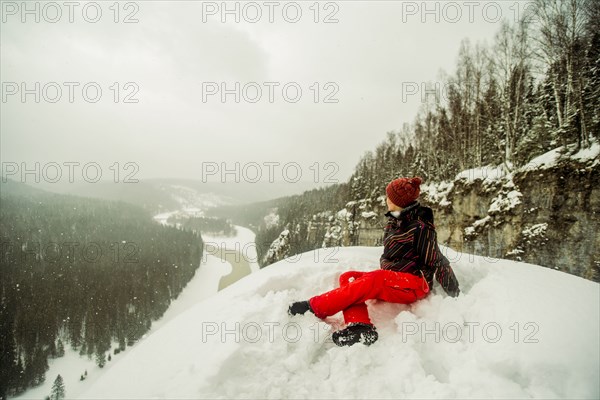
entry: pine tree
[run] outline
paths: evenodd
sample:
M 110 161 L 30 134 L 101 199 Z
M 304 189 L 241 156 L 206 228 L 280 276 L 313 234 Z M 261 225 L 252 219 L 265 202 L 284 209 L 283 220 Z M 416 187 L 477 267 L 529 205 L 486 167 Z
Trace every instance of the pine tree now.
M 64 345 L 61 339 L 58 340 L 57 349 L 57 357 L 63 357 L 65 353 Z
M 105 353 L 101 351 L 97 351 L 96 354 L 96 361 L 97 365 L 101 368 L 103 368 L 106 363 L 106 358 Z
M 59 400 L 65 398 L 65 394 L 66 394 L 63 380 L 60 374 L 59 374 L 55 380 L 52 388 L 51 397 L 52 400 Z

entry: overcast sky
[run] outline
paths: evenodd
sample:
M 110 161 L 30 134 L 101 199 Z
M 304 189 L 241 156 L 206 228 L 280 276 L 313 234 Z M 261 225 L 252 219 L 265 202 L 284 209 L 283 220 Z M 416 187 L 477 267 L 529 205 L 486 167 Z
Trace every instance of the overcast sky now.
M 138 164 L 137 178 L 173 177 L 198 179 L 214 165 L 233 168 L 236 162 L 259 164 L 265 181 L 269 171 L 264 162 L 280 162 L 273 170 L 275 179 L 282 179 L 283 164 L 299 163 L 303 180 L 313 179 L 317 162 L 321 181 L 327 176 L 341 182 L 348 179 L 362 155 L 382 141 L 387 131 L 401 129 L 403 122 L 412 122 L 421 102 L 420 94 L 407 95 L 406 88 L 439 79 L 441 70 L 452 73 L 462 38 L 491 41 L 498 27 L 495 4 L 502 4 L 501 15 L 511 19 L 520 2 L 453 3 L 459 7 L 449 8 L 444 3 L 428 2 L 432 14 L 423 14 L 423 2 L 363 1 L 321 3 L 299 2 L 302 14 L 295 24 L 297 7 L 280 1 L 271 9 L 261 1 L 256 8 L 229 1 L 228 8 L 240 7 L 240 23 L 236 23 L 234 15 L 222 15 L 221 2 L 165 1 L 120 3 L 118 17 L 111 2 L 97 2 L 103 14 L 96 19 L 96 7 L 77 3 L 73 10 L 61 5 L 59 22 L 56 7 L 40 7 L 40 22 L 35 22 L 35 14 L 23 14 L 21 2 L 3 2 L 1 49 L 2 108 L 1 113 L 1 162 L 33 163 L 96 162 L 103 168 L 103 177 L 111 178 L 109 166 L 119 161 L 122 175 L 127 173 L 123 166 L 127 161 Z M 208 89 L 219 89 L 222 82 L 235 92 L 235 82 L 240 82 L 240 102 L 236 104 L 234 94 L 210 95 Z M 35 94 L 27 94 L 22 103 L 22 82 L 35 93 L 35 82 L 40 82 L 40 103 L 35 103 Z M 257 87 L 262 90 L 262 98 L 253 104 Z M 298 87 L 303 91 L 297 102 L 292 102 Z M 97 86 L 103 93 L 94 104 Z M 246 169 L 247 176 L 255 177 L 255 169 Z M 137 19 L 138 23 L 123 23 L 124 18 Z M 84 99 L 82 87 L 87 84 L 88 99 Z M 126 94 L 138 103 L 125 103 Z M 273 102 L 269 102 L 269 87 L 273 88 Z M 269 10 L 273 10 L 274 23 L 269 22 Z M 258 9 L 263 16 L 253 24 Z M 287 100 L 281 88 L 287 84 Z M 57 86 L 63 91 L 57 101 Z M 337 103 L 325 102 L 328 95 Z M 73 103 L 69 98 L 70 87 L 73 92 Z M 323 22 L 327 16 L 335 23 Z M 317 7 L 319 22 L 314 22 Z M 114 102 L 118 86 L 119 100 Z

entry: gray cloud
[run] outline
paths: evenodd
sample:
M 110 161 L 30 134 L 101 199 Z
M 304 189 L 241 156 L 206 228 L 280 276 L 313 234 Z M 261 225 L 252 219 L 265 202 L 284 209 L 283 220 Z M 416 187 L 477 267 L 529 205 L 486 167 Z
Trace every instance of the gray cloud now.
M 82 100 L 34 103 L 31 96 L 22 104 L 15 95 L 2 104 L 1 139 L 0 155 L 3 161 L 32 162 L 94 161 L 109 165 L 113 162 L 133 161 L 140 165 L 139 177 L 168 177 L 197 178 L 204 162 L 300 162 L 307 179 L 311 177 L 308 167 L 314 163 L 334 162 L 340 167 L 335 178 L 345 182 L 363 153 L 384 139 L 386 131 L 400 128 L 403 122 L 411 122 L 421 102 L 417 95 L 403 102 L 401 85 L 406 82 L 420 83 L 436 79 L 440 70 L 453 71 L 461 38 L 491 39 L 498 25 L 477 17 L 472 24 L 465 18 L 459 22 L 422 22 L 417 15 L 403 22 L 401 2 L 339 2 L 336 24 L 313 23 L 308 3 L 303 3 L 303 18 L 296 24 L 287 23 L 276 13 L 276 23 L 222 23 L 214 18 L 202 24 L 202 2 L 140 2 L 137 24 L 114 23 L 107 3 L 101 3 L 105 13 L 99 23 L 91 24 L 78 18 L 75 23 L 21 23 L 15 17 L 2 24 L 1 52 L 2 82 L 59 82 L 97 82 L 103 90 L 102 100 L 94 104 Z M 217 95 L 202 103 L 202 83 L 224 81 L 232 88 L 234 82 L 280 82 L 274 104 L 265 100 L 267 88 L 263 86 L 263 100 L 255 104 L 246 102 L 234 103 L 232 95 L 222 104 Z M 121 97 L 131 92 L 122 86 L 133 81 L 139 88 L 137 104 L 113 103 L 110 86 L 118 81 Z M 313 102 L 310 86 L 318 81 L 321 97 L 331 92 L 322 86 L 333 81 L 339 89 L 335 96 L 340 102 L 331 104 Z M 282 100 L 280 87 L 287 82 L 297 82 L 304 91 L 301 101 L 294 104 Z

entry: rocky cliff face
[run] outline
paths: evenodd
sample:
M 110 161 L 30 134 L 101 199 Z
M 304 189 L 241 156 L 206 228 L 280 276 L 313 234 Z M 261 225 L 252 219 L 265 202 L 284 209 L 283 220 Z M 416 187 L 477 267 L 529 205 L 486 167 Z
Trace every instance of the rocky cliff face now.
M 497 169 L 481 169 L 464 171 L 452 182 L 443 182 L 432 185 L 424 185 L 420 201 L 434 210 L 438 241 L 458 251 L 495 258 L 505 258 L 542 265 L 600 282 L 600 220 L 600 167 L 597 160 L 593 162 L 579 162 L 571 160 L 544 168 L 525 168 L 507 176 Z M 374 202 L 364 200 L 349 202 L 343 212 L 332 213 L 321 219 L 316 218 L 311 224 L 307 240 L 317 240 L 317 230 L 326 230 L 325 239 L 319 246 L 346 246 L 350 245 L 373 246 L 381 245 L 385 216 L 385 197 L 381 196 Z
M 498 167 L 477 168 L 459 173 L 453 181 L 422 185 L 421 202 L 433 209 L 439 242 L 461 252 L 485 256 L 495 259 L 502 258 L 528 262 L 563 271 L 595 281 L 600 281 L 600 215 L 600 161 L 598 146 L 592 151 L 583 151 L 574 156 L 563 158 L 555 151 L 544 154 L 518 170 L 508 174 Z M 385 196 L 381 195 L 376 199 L 364 199 L 348 202 L 343 210 L 322 213 L 312 216 L 306 224 L 305 236 L 291 238 L 312 248 L 342 246 L 381 246 L 386 210 Z
M 445 207 L 425 196 L 425 202 L 434 209 L 439 241 L 457 250 L 497 258 L 508 258 L 542 265 L 597 281 L 600 277 L 600 237 L 597 233 L 600 229 L 600 168 L 584 163 L 571 161 L 540 169 L 525 169 L 510 176 L 495 180 L 477 179 L 456 179 L 448 195 L 449 205 Z

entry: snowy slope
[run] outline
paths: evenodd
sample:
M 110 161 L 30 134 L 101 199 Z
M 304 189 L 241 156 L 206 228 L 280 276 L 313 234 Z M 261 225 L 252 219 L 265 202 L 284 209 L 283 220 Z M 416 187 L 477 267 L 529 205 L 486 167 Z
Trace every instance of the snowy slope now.
M 368 302 L 373 321 L 378 327 L 381 339 L 373 345 L 338 348 L 329 341 L 329 331 L 342 323 L 340 313 L 323 322 L 311 314 L 289 318 L 286 312 L 288 303 L 333 288 L 340 273 L 349 269 L 366 271 L 376 268 L 383 247 L 352 247 L 316 250 L 271 265 L 243 279 L 181 313 L 128 352 L 79 398 L 339 398 L 599 398 L 599 342 L 600 289 L 598 284 L 581 278 L 530 264 L 479 257 L 454 252 L 441 246 L 454 267 L 463 291 L 459 298 L 448 298 L 437 284 L 429 297 L 411 305 L 392 304 L 374 301 Z

